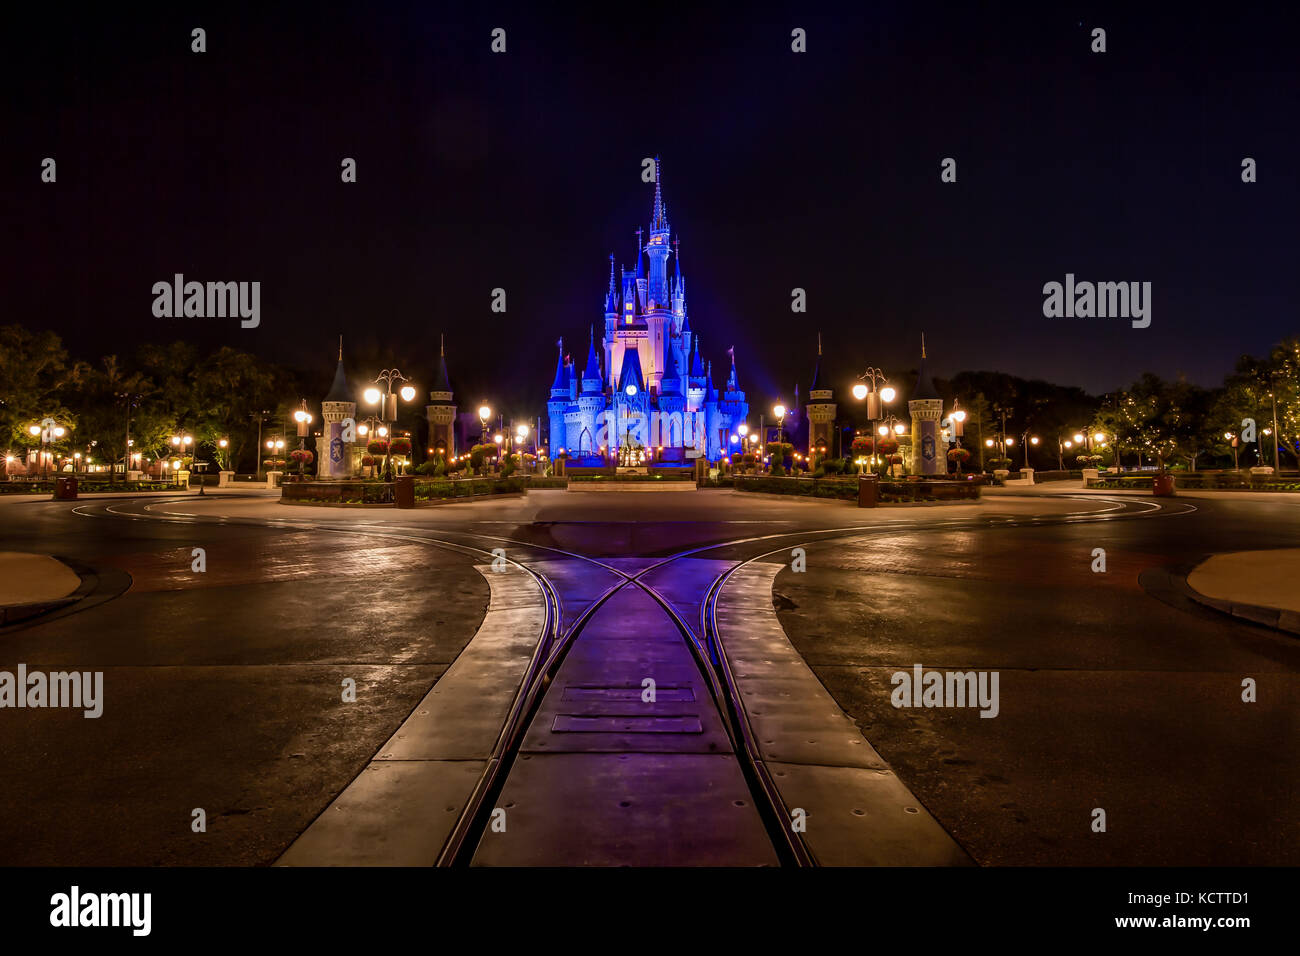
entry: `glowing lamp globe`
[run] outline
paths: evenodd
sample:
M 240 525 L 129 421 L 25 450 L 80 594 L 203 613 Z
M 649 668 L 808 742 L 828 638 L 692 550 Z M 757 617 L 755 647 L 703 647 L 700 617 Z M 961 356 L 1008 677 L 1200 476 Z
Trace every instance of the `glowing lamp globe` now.
M 378 403 L 381 397 L 380 391 L 377 388 L 371 387 L 365 390 L 363 394 L 364 400 L 369 404 L 373 405 Z
M 868 389 L 864 383 L 856 383 L 852 389 L 852 393 L 855 399 L 861 401 L 866 397 Z
M 880 392 L 881 398 L 886 403 L 893 401 L 896 396 L 896 390 L 889 386 L 885 386 Z
M 406 385 L 401 388 L 400 391 L 401 398 L 405 401 L 411 401 L 415 398 L 416 390 L 412 385 Z

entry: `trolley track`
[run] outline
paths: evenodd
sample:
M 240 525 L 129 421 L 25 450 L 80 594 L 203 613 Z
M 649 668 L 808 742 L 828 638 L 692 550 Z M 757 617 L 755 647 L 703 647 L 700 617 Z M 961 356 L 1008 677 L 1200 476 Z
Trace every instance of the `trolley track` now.
M 703 545 L 665 556 L 638 570 L 626 571 L 599 559 L 557 547 L 488 533 L 441 528 L 433 535 L 427 527 L 386 523 L 343 526 L 294 518 L 212 517 L 162 510 L 175 499 L 83 506 L 74 509 L 80 516 L 195 524 L 238 524 L 409 541 L 456 552 L 476 560 L 500 560 L 504 546 L 579 564 L 615 579 L 564 627 L 564 595 L 550 576 L 534 567 L 544 558 L 523 559 L 505 552 L 505 562 L 531 577 L 541 591 L 547 612 L 535 649 L 484 770 L 435 863 L 442 866 L 468 866 L 484 837 L 493 811 L 509 779 L 525 740 L 569 652 L 594 616 L 628 588 L 647 595 L 668 618 L 687 648 L 707 690 L 779 863 L 792 866 L 814 865 L 812 854 L 789 825 L 790 814 L 759 752 L 717 624 L 718 595 L 736 572 L 747 565 L 803 544 L 840 537 L 919 531 L 1032 526 L 1189 513 L 1194 507 L 1174 511 L 1155 502 L 1107 498 L 1107 509 L 1056 515 L 1016 517 L 996 516 L 882 522 L 876 525 L 804 530 L 755 535 Z M 643 579 L 682 561 L 722 550 L 771 545 L 781 539 L 787 544 L 728 562 L 702 589 L 698 622 L 690 623 L 664 593 Z

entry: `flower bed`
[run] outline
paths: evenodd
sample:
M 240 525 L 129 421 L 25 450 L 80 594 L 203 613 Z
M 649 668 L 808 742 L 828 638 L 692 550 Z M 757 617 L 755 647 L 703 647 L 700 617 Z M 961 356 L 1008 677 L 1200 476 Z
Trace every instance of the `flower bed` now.
M 106 478 L 89 481 L 77 475 L 78 494 L 114 492 L 159 492 L 178 489 L 174 482 L 164 481 L 126 481 L 109 482 Z M 52 494 L 54 490 L 54 481 L 19 481 L 0 481 L 0 494 Z M 66 474 L 62 477 L 72 477 Z
M 1174 474 L 1175 487 L 1188 490 L 1230 490 L 1291 492 L 1300 491 L 1300 479 L 1283 476 L 1255 476 L 1233 473 L 1197 474 Z M 1089 480 L 1086 487 L 1098 489 L 1151 489 L 1153 485 L 1153 474 L 1129 476 L 1107 476 Z
M 787 478 L 756 476 L 734 476 L 733 483 L 734 488 L 743 491 L 853 500 L 857 500 L 859 492 L 858 478 L 842 479 Z M 965 480 L 919 479 L 900 481 L 883 481 L 879 483 L 878 500 L 882 502 L 905 503 L 948 500 L 972 500 L 978 498 L 983 481 L 976 478 Z
M 305 504 L 369 505 L 392 504 L 394 500 L 394 483 L 379 481 L 318 481 L 282 484 L 282 501 Z M 518 493 L 526 490 L 527 480 L 523 478 L 474 478 L 457 480 L 449 479 L 418 480 L 414 482 L 415 501 L 436 501 L 496 494 Z

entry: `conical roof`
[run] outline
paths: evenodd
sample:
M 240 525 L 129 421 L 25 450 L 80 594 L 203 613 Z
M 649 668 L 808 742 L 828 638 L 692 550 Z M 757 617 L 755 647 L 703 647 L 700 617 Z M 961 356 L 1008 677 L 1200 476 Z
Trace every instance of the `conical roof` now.
M 330 402 L 353 402 L 354 400 L 348 385 L 342 359 L 340 358 L 337 365 L 333 381 L 329 391 L 323 401 Z

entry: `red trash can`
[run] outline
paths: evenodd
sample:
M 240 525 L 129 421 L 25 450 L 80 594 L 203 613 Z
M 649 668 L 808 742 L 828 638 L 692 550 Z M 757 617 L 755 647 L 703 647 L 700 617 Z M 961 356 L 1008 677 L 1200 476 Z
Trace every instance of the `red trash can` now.
M 397 476 L 394 480 L 394 490 L 395 506 L 400 509 L 415 508 L 414 481 L 413 476 Z
M 873 508 L 877 506 L 879 493 L 879 477 L 873 473 L 864 473 L 859 475 L 859 488 L 858 507 L 863 508 Z
M 75 500 L 78 496 L 78 479 L 74 476 L 57 476 L 53 496 L 54 500 Z
M 1156 474 L 1153 479 L 1153 496 L 1175 496 L 1175 483 L 1174 476 L 1167 474 Z

